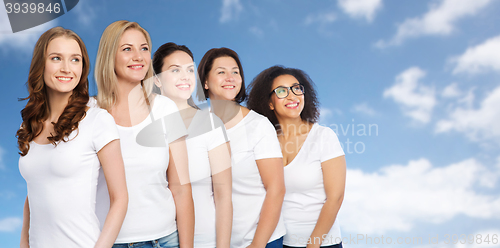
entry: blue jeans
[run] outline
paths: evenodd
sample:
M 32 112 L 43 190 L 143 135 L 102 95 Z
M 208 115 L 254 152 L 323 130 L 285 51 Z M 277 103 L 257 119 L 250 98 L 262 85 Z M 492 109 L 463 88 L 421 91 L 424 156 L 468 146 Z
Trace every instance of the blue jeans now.
M 111 247 L 116 248 L 178 248 L 179 246 L 178 233 L 177 231 L 173 232 L 173 233 L 159 239 L 148 241 L 137 242 L 131 243 L 127 243 L 115 244 Z
M 280 237 L 280 238 L 268 243 L 267 242 L 266 248 L 282 248 L 283 246 L 283 237 Z

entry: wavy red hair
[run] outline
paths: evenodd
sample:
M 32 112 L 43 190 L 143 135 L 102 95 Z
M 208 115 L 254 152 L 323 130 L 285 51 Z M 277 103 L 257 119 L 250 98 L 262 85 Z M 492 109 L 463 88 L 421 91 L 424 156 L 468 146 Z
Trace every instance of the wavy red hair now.
M 85 45 L 79 36 L 71 30 L 60 27 L 54 27 L 41 35 L 36 44 L 33 53 L 27 84 L 29 96 L 21 100 L 28 100 L 25 107 L 21 112 L 23 122 L 16 135 L 21 156 L 25 156 L 28 152 L 30 148 L 30 142 L 42 132 L 43 128 L 43 124 L 49 116 L 50 111 L 48 104 L 47 88 L 44 81 L 44 73 L 47 56 L 46 52 L 49 43 L 54 39 L 62 36 L 73 39 L 79 44 L 82 53 L 83 65 L 80 81 L 73 91 L 63 112 L 56 122 L 51 122 L 54 126 L 54 131 L 48 139 L 52 144 L 56 145 L 61 141 L 66 142 L 68 137 L 74 130 L 78 129 L 79 122 L 85 117 L 87 106 L 89 100 L 88 87 L 88 76 L 90 68 L 90 64 L 88 54 Z

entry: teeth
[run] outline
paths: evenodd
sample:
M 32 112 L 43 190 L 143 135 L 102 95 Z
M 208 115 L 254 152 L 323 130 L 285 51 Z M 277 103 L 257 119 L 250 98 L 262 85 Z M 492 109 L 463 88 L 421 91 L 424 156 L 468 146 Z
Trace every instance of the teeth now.
M 295 107 L 299 104 L 297 103 L 293 104 L 285 105 L 288 107 Z
M 70 81 L 71 79 L 72 78 L 64 77 L 57 77 L 58 80 L 65 81 Z
M 179 85 L 176 87 L 181 88 L 189 88 L 189 85 Z
M 232 89 L 236 86 L 223 86 L 224 89 Z
M 141 68 L 144 66 L 129 66 L 134 69 Z

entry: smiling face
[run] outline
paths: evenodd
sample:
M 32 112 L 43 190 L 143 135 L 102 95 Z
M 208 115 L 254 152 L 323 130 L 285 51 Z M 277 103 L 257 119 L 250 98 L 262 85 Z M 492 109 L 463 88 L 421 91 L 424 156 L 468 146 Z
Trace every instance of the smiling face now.
M 128 29 L 123 34 L 119 41 L 118 47 L 115 58 L 115 71 L 118 81 L 118 82 L 135 83 L 140 83 L 140 81 L 144 79 L 150 65 L 151 57 L 149 45 L 143 33 L 136 29 Z
M 298 96 L 290 90 L 288 96 L 280 100 L 273 91 L 270 100 L 270 109 L 274 111 L 278 119 L 290 118 L 293 119 L 297 118 L 301 118 L 300 115 L 304 107 L 305 102 L 304 95 L 300 95 Z M 287 75 L 282 75 L 275 78 L 272 85 L 272 89 L 275 89 L 281 86 L 286 87 L 291 87 L 295 85 L 299 85 L 298 80 L 294 76 L 286 74 Z
M 185 101 L 190 98 L 194 90 L 196 81 L 194 64 L 192 59 L 186 52 L 180 51 L 176 51 L 163 59 L 163 66 L 161 69 L 161 73 L 159 76 L 160 82 L 156 82 L 157 86 L 161 89 L 161 93 L 174 101 Z
M 219 57 L 213 61 L 213 64 L 208 76 L 207 80 L 204 84 L 205 89 L 208 89 L 209 93 L 209 98 L 217 100 L 234 100 L 240 91 L 242 83 L 242 79 L 240 74 L 240 70 L 236 61 L 231 57 Z
M 46 53 L 47 55 L 45 63 L 44 76 L 44 81 L 47 88 L 47 93 L 50 95 L 56 93 L 65 93 L 71 95 L 73 90 L 78 84 L 80 80 L 83 68 L 82 53 L 77 41 L 68 37 L 62 36 L 54 39 L 48 44 Z

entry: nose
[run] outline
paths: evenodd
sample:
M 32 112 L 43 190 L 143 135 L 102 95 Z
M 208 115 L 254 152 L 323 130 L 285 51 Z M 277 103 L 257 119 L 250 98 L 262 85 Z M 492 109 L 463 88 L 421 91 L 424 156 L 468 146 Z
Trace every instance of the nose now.
M 70 72 L 69 65 L 69 61 L 66 60 L 62 62 L 61 65 L 60 71 L 64 73 L 68 73 Z
M 229 73 L 229 75 L 228 73 L 225 80 L 229 82 L 234 82 L 235 80 L 234 76 L 233 75 Z
M 133 60 L 136 61 L 141 61 L 143 60 L 143 56 L 140 51 L 135 51 L 134 53 Z

